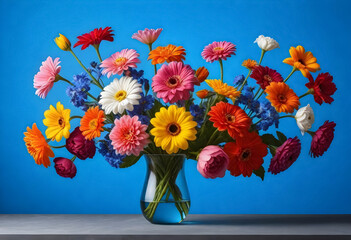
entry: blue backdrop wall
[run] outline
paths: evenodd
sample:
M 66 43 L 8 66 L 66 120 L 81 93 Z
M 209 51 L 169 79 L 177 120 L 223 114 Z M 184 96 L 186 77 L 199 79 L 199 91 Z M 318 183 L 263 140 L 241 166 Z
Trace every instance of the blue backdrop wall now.
M 148 47 L 131 38 L 133 33 L 146 27 L 164 29 L 156 44 L 161 45 L 174 44 L 183 46 L 187 50 L 186 61 L 195 68 L 204 65 L 210 70 L 210 78 L 219 78 L 219 63 L 206 63 L 200 55 L 204 46 L 214 41 L 228 40 L 237 45 L 237 54 L 225 62 L 225 79 L 229 84 L 237 74 L 248 74 L 241 64 L 244 59 L 251 58 L 258 59 L 261 51 L 253 41 L 261 34 L 273 37 L 280 43 L 280 48 L 266 54 L 263 64 L 278 70 L 285 78 L 292 69 L 281 61 L 288 56 L 290 46 L 302 45 L 316 56 L 323 72 L 328 71 L 333 75 L 338 88 L 333 104 L 316 105 L 311 96 L 302 99 L 302 107 L 310 103 L 315 112 L 316 120 L 312 129 L 316 130 L 327 119 L 337 122 L 335 138 L 329 150 L 321 158 L 313 159 L 308 156 L 311 138 L 308 134 L 302 137 L 293 119 L 283 119 L 280 126 L 288 137 L 299 136 L 303 145 L 301 156 L 289 170 L 276 176 L 267 173 L 263 183 L 258 177 L 245 178 L 241 177 L 234 178 L 229 173 L 222 179 L 205 179 L 196 171 L 196 164 L 193 160 L 186 163 L 186 173 L 192 198 L 191 213 L 351 213 L 351 190 L 349 134 L 350 78 L 349 68 L 351 52 L 349 47 L 351 17 L 349 13 L 350 5 L 348 1 L 302 0 L 288 1 L 246 1 L 64 1 L 1 1 L 0 19 L 1 33 L 0 44 L 1 90 L 0 147 L 1 160 L 0 175 L 0 213 L 139 213 L 139 199 L 145 173 L 145 160 L 140 160 L 134 167 L 127 169 L 114 169 L 100 156 L 83 161 L 76 160 L 78 172 L 74 179 L 66 179 L 57 175 L 53 167 L 46 169 L 35 164 L 27 152 L 23 140 L 24 129 L 35 121 L 41 130 L 46 130 L 42 124 L 43 112 L 59 100 L 76 115 L 83 113 L 68 102 L 64 83 L 57 83 L 45 101 L 34 95 L 33 78 L 42 62 L 49 56 L 61 58 L 62 76 L 71 79 L 73 75 L 83 71 L 70 54 L 61 51 L 52 40 L 60 33 L 65 34 L 74 43 L 75 37 L 98 27 L 111 26 L 115 31 L 114 43 L 105 42 L 100 46 L 103 59 L 124 48 L 135 48 L 141 55 L 142 64 L 138 68 L 144 69 L 148 78 L 152 76 L 152 66 L 146 60 Z M 298 95 L 305 93 L 306 80 L 298 71 L 288 82 Z M 83 51 L 75 50 L 85 64 L 96 57 L 92 47 Z M 64 149 L 55 151 L 56 156 L 72 157 Z M 78 121 L 73 119 L 72 126 L 78 125 Z M 269 156 L 264 166 L 268 166 Z

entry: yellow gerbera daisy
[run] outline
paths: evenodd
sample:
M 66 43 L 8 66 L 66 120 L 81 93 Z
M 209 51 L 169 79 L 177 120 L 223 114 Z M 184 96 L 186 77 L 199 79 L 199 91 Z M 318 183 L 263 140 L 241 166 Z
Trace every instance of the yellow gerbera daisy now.
M 45 111 L 44 114 L 45 118 L 43 121 L 44 125 L 48 127 L 46 131 L 45 132 L 47 138 L 52 139 L 52 141 L 56 140 L 57 142 L 61 141 L 62 137 L 67 138 L 69 137 L 70 133 L 69 134 L 70 126 L 70 109 L 64 109 L 63 105 L 59 102 L 57 102 L 56 109 L 54 106 L 50 105 L 50 109 Z
M 237 97 L 240 96 L 240 91 L 236 91 L 238 90 L 234 87 L 222 82 L 221 80 L 215 80 L 217 79 L 211 80 L 207 79 L 206 82 L 216 93 L 224 96 L 229 98 L 234 102 Z
M 149 132 L 155 137 L 154 141 L 157 147 L 161 147 L 163 150 L 167 151 L 168 154 L 177 153 L 179 149 L 186 150 L 188 147 L 188 141 L 192 141 L 196 139 L 196 132 L 195 128 L 198 124 L 193 120 L 193 116 L 189 113 L 191 112 L 186 112 L 184 107 L 179 108 L 175 105 L 171 105 L 168 109 L 162 107 L 159 112 L 156 113 L 154 118 L 152 118 L 150 122 L 155 127 Z

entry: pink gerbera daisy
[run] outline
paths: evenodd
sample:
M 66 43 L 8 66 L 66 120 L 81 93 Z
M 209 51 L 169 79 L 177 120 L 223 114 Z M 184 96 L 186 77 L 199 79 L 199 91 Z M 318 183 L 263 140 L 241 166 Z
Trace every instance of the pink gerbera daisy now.
M 206 46 L 201 54 L 204 59 L 208 62 L 213 62 L 220 59 L 223 60 L 225 60 L 233 54 L 235 55 L 236 47 L 235 45 L 229 42 L 225 41 L 220 41 L 222 42 L 214 42 Z
M 188 100 L 190 97 L 190 91 L 194 91 L 194 85 L 197 81 L 194 70 L 188 65 L 185 65 L 181 62 L 172 62 L 168 65 L 164 64 L 154 77 L 152 79 L 152 87 L 154 92 L 157 93 L 157 97 L 163 99 L 165 103 L 174 103 L 180 100 Z
M 119 75 L 123 74 L 123 70 L 128 70 L 129 67 L 134 68 L 138 67 L 135 65 L 141 61 L 138 59 L 139 55 L 135 50 L 131 49 L 124 49 L 119 52 L 117 52 L 112 55 L 108 58 L 103 61 L 102 60 L 101 66 L 103 69 L 102 73 L 107 75 L 109 77 L 112 75 L 118 74 Z
M 38 89 L 36 90 L 35 94 L 42 98 L 46 98 L 47 95 L 53 86 L 55 81 L 59 79 L 59 73 L 61 69 L 59 58 L 57 58 L 53 61 L 51 57 L 49 56 L 42 64 L 39 71 L 34 77 L 34 88 Z
M 145 132 L 148 126 L 143 124 L 138 120 L 138 116 L 131 117 L 128 115 L 123 115 L 120 119 L 116 119 L 114 123 L 115 125 L 111 131 L 109 136 L 112 142 L 112 146 L 116 151 L 117 154 L 125 155 L 123 154 L 129 155 L 134 154 L 132 155 L 138 156 L 140 153 L 149 142 L 149 135 Z
M 163 29 L 161 28 L 156 29 L 151 29 L 145 28 L 145 30 L 140 30 L 132 35 L 132 39 L 135 39 L 143 43 L 148 45 L 152 44 L 156 41 Z

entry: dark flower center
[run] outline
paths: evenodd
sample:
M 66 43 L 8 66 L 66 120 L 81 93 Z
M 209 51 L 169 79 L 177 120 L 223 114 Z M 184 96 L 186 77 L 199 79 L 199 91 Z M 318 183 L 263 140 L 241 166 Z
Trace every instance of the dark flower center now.
M 250 149 L 246 149 L 244 150 L 243 150 L 240 157 L 242 161 L 246 161 L 250 158 L 251 154 L 251 150 Z
M 282 103 L 286 103 L 287 99 L 285 95 L 281 94 L 279 94 L 278 97 L 279 102 Z
M 180 132 L 181 128 L 180 128 L 179 124 L 175 123 L 171 123 L 167 126 L 167 130 L 169 134 L 173 136 L 177 136 Z
M 171 88 L 174 88 L 178 86 L 180 77 L 178 76 L 173 76 L 171 77 L 170 77 L 166 83 L 167 86 Z
M 64 121 L 65 120 L 61 117 L 58 121 L 58 124 L 61 126 L 59 127 L 64 127 L 65 126 Z
M 303 59 L 299 59 L 298 62 L 299 62 L 303 65 L 305 65 L 305 63 Z
M 225 117 L 227 121 L 232 123 L 235 122 L 235 116 L 229 114 L 228 113 Z
M 269 82 L 269 83 L 272 82 L 273 79 L 272 79 L 270 75 L 266 74 L 268 75 L 266 75 L 263 77 L 264 81 Z

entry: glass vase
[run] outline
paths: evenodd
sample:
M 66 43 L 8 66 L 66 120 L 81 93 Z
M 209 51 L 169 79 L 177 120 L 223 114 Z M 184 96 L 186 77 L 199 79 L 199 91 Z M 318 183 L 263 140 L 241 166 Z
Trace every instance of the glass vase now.
M 186 181 L 184 170 L 185 155 L 181 154 L 166 155 L 158 154 L 146 154 L 145 157 L 147 165 L 147 169 L 146 176 L 140 202 L 141 204 L 141 209 L 144 216 L 149 222 L 156 224 L 174 224 L 182 222 L 188 214 L 190 206 L 190 198 Z

